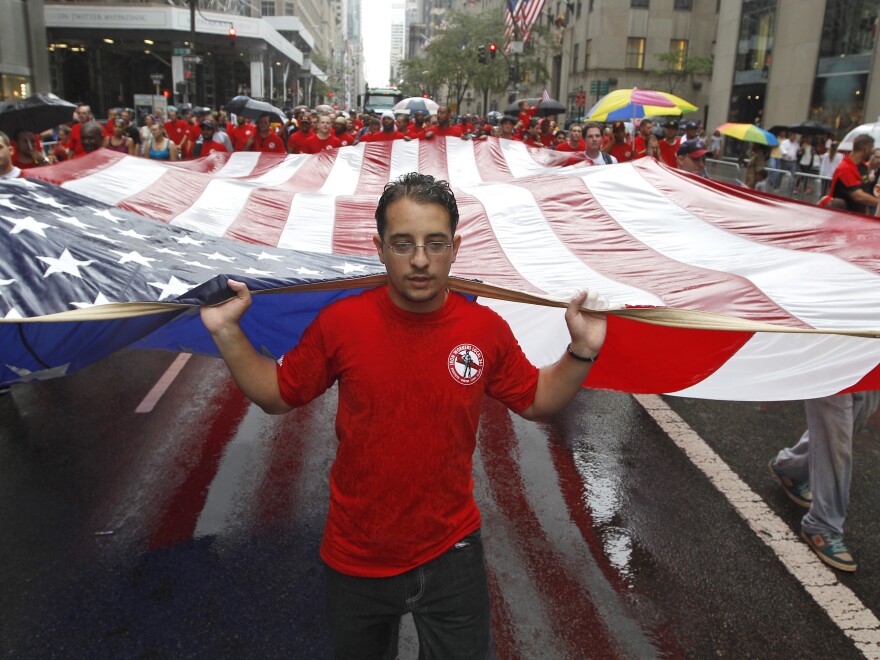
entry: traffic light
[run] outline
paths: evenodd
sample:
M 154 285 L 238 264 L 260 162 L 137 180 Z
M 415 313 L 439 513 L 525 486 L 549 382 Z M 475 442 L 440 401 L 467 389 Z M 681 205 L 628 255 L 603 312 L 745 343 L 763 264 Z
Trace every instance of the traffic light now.
M 236 40 L 237 32 L 235 28 L 231 26 L 228 30 L 228 32 L 230 39 L 230 47 L 234 48 L 236 44 Z
M 490 43 L 489 45 L 489 49 L 490 59 L 495 60 L 497 52 L 497 45 L 494 43 Z
M 517 77 L 517 73 L 516 68 L 514 65 L 510 65 L 508 70 L 509 80 L 514 83 L 518 82 Z
M 168 99 L 170 95 L 170 91 L 167 89 L 166 88 L 163 92 L 163 94 L 164 98 Z
M 484 45 L 478 45 L 478 64 L 487 64 L 486 48 Z

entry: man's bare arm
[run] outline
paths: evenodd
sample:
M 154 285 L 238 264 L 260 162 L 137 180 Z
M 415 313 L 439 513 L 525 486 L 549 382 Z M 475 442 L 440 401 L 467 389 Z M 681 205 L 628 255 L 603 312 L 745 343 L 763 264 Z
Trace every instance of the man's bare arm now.
M 588 308 L 598 308 L 600 304 L 607 310 L 607 302 L 595 293 L 581 292 L 572 298 L 566 310 L 565 316 L 571 338 L 570 351 L 573 355 L 566 353 L 555 364 L 540 369 L 535 397 L 531 405 L 519 414 L 527 419 L 541 419 L 560 411 L 571 401 L 580 389 L 593 363 L 578 358 L 596 358 L 604 342 L 607 323 L 606 314 L 599 312 L 586 312 L 581 309 L 585 302 Z
M 256 351 L 240 327 L 239 321 L 252 302 L 251 296 L 245 284 L 229 279 L 228 287 L 235 292 L 236 296 L 218 305 L 202 307 L 200 311 L 203 323 L 212 336 L 233 377 L 245 395 L 266 412 L 272 414 L 282 414 L 293 409 L 281 397 L 275 362 Z

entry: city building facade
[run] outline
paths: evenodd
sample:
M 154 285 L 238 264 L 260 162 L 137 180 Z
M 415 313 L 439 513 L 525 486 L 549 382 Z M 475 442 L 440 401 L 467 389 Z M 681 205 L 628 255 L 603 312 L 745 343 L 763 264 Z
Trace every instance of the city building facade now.
M 186 102 L 218 108 L 238 93 L 271 101 L 277 105 L 314 104 L 337 100 L 351 108 L 363 81 L 360 35 L 360 0 L 169 0 L 151 2 L 140 0 L 73 0 L 35 1 L 1 0 L 13 18 L 0 27 L 0 72 L 3 76 L 2 100 L 49 90 L 71 101 L 88 101 L 99 114 L 115 106 L 132 106 L 134 97 L 148 95 L 164 98 L 166 103 Z

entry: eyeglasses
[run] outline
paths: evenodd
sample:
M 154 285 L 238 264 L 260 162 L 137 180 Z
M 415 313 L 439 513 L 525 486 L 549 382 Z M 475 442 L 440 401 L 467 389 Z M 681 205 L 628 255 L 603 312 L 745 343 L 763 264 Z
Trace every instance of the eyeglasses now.
M 423 245 L 417 245 L 411 242 L 398 242 L 391 244 L 385 243 L 386 246 L 390 248 L 393 254 L 397 256 L 410 256 L 414 254 L 418 248 L 422 247 L 427 255 L 434 257 L 444 255 L 452 244 L 439 241 L 430 241 Z

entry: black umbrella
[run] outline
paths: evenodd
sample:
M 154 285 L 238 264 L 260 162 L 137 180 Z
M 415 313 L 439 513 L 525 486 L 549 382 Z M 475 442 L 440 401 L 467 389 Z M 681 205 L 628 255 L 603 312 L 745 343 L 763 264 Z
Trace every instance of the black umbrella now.
M 833 130 L 831 127 L 812 120 L 808 120 L 795 125 L 789 126 L 789 130 L 800 135 L 810 135 L 833 134 Z
M 283 111 L 270 103 L 256 100 L 244 95 L 240 95 L 235 97 L 225 104 L 225 110 L 229 113 L 243 116 L 247 118 L 257 120 L 263 113 L 268 113 L 273 121 L 282 124 L 286 122 L 286 118 Z
M 39 93 L 21 101 L 5 103 L 0 106 L 0 130 L 7 134 L 11 138 L 19 131 L 29 131 L 37 134 L 56 127 L 61 124 L 73 121 L 73 114 L 76 109 L 75 105 L 66 101 L 51 93 Z
M 783 131 L 787 132 L 789 130 L 788 126 L 784 125 L 774 125 L 767 130 L 771 133 L 778 136 Z
M 541 104 L 537 108 L 534 116 L 545 117 L 559 114 L 563 114 L 567 111 L 560 102 L 553 99 L 543 101 L 539 98 L 529 98 L 525 99 L 518 99 L 511 103 L 505 110 L 505 114 L 516 116 L 519 114 L 519 103 L 523 100 L 527 100 L 530 106 L 535 107 L 540 100 Z

